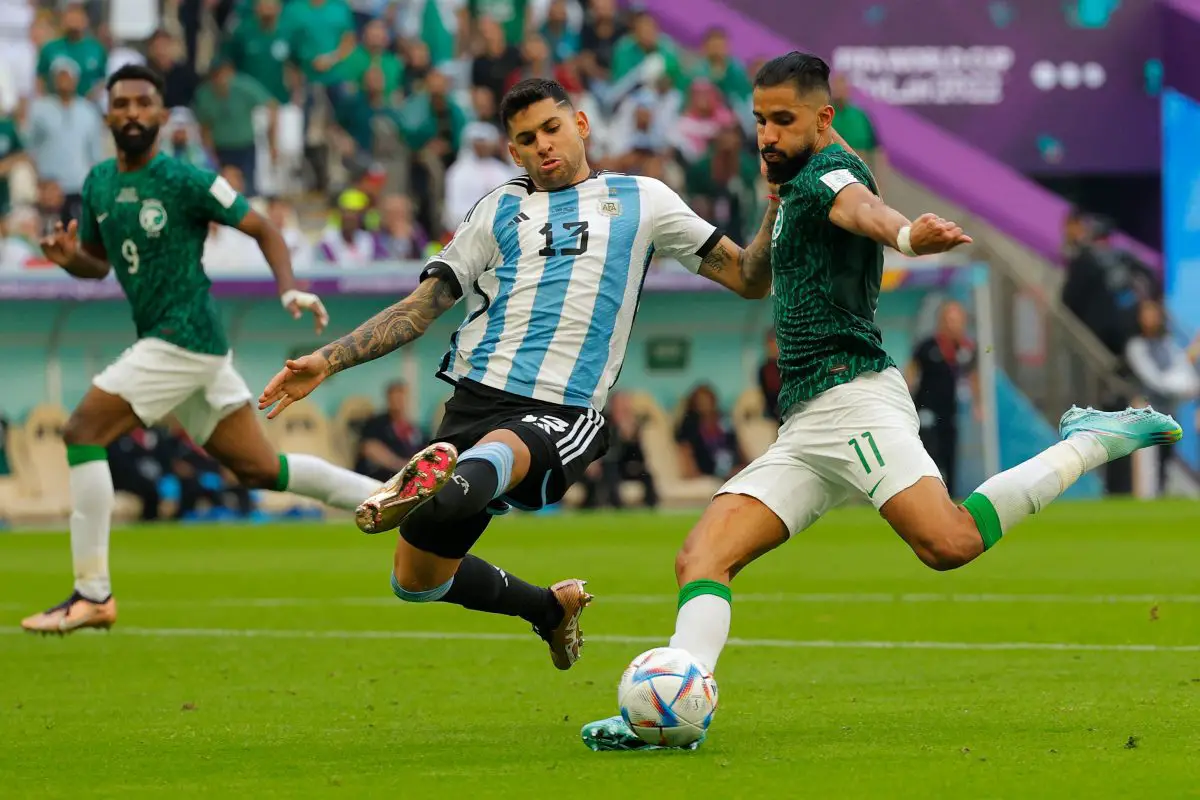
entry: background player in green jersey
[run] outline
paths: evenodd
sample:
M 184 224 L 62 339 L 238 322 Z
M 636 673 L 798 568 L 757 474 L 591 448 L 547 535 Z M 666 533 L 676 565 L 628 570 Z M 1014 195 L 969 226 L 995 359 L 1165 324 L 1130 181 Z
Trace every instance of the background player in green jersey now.
M 313 313 L 319 333 L 329 319 L 318 297 L 296 289 L 288 248 L 280 233 L 222 178 L 158 151 L 158 128 L 167 120 L 161 76 L 142 66 L 126 66 L 109 78 L 109 123 L 119 155 L 92 168 L 84 184 L 82 221 L 43 240 L 45 254 L 77 278 L 100 280 L 114 269 L 132 308 L 138 341 L 101 373 L 73 413 L 65 430 L 73 511 L 70 522 L 75 578 L 75 590 L 65 602 L 22 622 L 29 631 L 65 633 L 81 627 L 109 627 L 117 618 L 108 572 L 108 542 L 114 491 L 105 448 L 129 430 L 174 416 L 190 434 L 247 486 L 299 493 L 350 510 L 379 488 L 379 483 L 307 455 L 275 455 L 250 405 L 251 393 L 235 369 L 200 258 L 211 221 L 235 227 L 256 240 L 276 279 L 284 308 L 298 319 L 304 309 Z
M 1027 462 L 991 478 L 959 507 L 950 499 L 937 467 L 920 442 L 918 416 L 903 377 L 883 349 L 880 331 L 874 321 L 880 286 L 884 245 L 912 255 L 942 252 L 971 241 L 956 224 L 927 213 L 912 223 L 881 200 L 871 171 L 834 134 L 828 66 L 816 56 L 794 53 L 769 61 L 756 77 L 753 99 L 759 145 L 769 182 L 778 185 L 779 208 L 772 243 L 773 300 L 782 384 L 779 405 L 785 414 L 777 442 L 721 489 L 688 537 L 676 561 L 680 606 L 670 646 L 686 650 L 712 671 L 730 633 L 732 580 L 742 568 L 816 522 L 826 511 L 846 501 L 867 499 L 924 563 L 937 571 L 957 568 L 979 557 L 1016 523 L 1053 501 L 1086 471 L 1145 446 L 1178 441 L 1182 431 L 1171 417 L 1146 409 L 1109 413 L 1072 408 L 1059 423 L 1064 440 Z M 584 742 L 596 750 L 646 748 L 618 716 L 583 727 Z

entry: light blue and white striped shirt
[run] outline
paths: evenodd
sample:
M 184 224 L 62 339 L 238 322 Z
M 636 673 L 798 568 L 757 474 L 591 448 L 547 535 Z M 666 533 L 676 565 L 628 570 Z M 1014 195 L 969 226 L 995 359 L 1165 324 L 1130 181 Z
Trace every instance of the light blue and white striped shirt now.
M 453 337 L 438 376 L 455 383 L 465 379 L 512 394 L 561 405 L 602 409 L 621 368 L 647 269 L 653 254 L 674 258 L 694 271 L 720 238 L 718 230 L 695 214 L 674 191 L 656 179 L 600 172 L 571 187 L 548 192 L 536 190 L 527 176 L 509 181 L 483 198 L 459 227 L 449 245 L 429 261 L 425 274 L 447 267 L 457 279 L 467 305 L 467 317 Z

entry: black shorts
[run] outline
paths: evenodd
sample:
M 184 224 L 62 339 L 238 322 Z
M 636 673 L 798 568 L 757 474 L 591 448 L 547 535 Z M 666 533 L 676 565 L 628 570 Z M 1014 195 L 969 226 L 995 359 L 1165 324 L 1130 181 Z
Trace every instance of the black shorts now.
M 522 397 L 468 381 L 460 381 L 445 406 L 445 413 L 434 440 L 451 443 L 462 453 L 492 431 L 509 430 L 516 434 L 530 451 L 531 460 L 526 478 L 500 499 L 520 509 L 535 510 L 559 502 L 570 487 L 581 478 L 588 465 L 605 454 L 608 448 L 608 434 L 603 415 L 593 409 L 562 406 Z

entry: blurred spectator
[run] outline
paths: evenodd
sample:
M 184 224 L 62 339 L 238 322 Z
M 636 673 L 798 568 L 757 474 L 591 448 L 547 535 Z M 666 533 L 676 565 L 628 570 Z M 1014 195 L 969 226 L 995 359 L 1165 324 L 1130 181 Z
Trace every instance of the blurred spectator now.
M 218 33 L 225 30 L 237 5 L 243 11 L 249 11 L 248 4 L 243 0 L 180 0 L 178 8 L 178 20 L 184 32 L 184 54 L 188 68 L 196 72 L 199 47 L 199 35 L 206 16 L 210 16 Z
M 1069 209 L 1064 223 L 1063 232 L 1062 254 L 1063 262 L 1068 264 L 1079 255 L 1081 251 L 1086 244 L 1089 237 L 1089 227 L 1086 214 L 1080 207 L 1073 205 Z
M 414 154 L 411 177 L 413 197 L 420 198 L 418 217 L 425 229 L 438 237 L 442 229 L 442 219 L 445 171 L 454 161 L 460 146 L 461 133 L 468 121 L 467 114 L 451 96 L 449 80 L 444 73 L 434 70 L 426 77 L 426 90 L 407 99 L 396 116 L 402 136 Z
M 489 88 L 496 98 L 501 98 L 505 92 L 510 76 L 523 66 L 522 53 L 511 43 L 506 41 L 503 30 L 497 20 L 487 17 L 478 20 L 477 26 L 479 33 L 479 47 L 471 69 L 471 82 L 473 86 L 483 86 Z
M 648 508 L 657 507 L 658 499 L 654 480 L 647 467 L 646 460 L 641 444 L 641 433 L 646 421 L 635 414 L 628 396 L 625 392 L 615 392 L 610 396 L 606 413 L 610 439 L 609 449 L 603 458 L 588 467 L 581 482 L 586 492 L 582 508 L 596 508 L 606 505 L 619 509 L 625 507 L 619 491 L 623 482 L 637 482 L 643 486 L 643 505 Z
M 709 476 L 724 479 L 735 473 L 743 463 L 736 437 L 731 425 L 721 412 L 714 390 L 708 384 L 701 384 L 690 393 L 686 402 L 686 411 L 676 433 L 681 471 L 683 478 Z
M 103 127 L 100 115 L 93 103 L 77 95 L 78 67 L 73 58 L 61 57 L 51 65 L 51 77 L 55 94 L 37 98 L 30 107 L 26 145 L 40 176 L 57 182 L 65 195 L 63 220 L 78 219 L 82 205 L 81 191 L 88 171 L 104 157 Z
M 129 65 L 145 66 L 147 62 L 146 57 L 138 50 L 128 45 L 114 40 L 111 33 L 111 26 L 107 23 L 103 23 L 97 28 L 96 37 L 108 54 L 106 67 L 105 80 L 123 67 Z M 102 109 L 107 109 L 107 93 L 99 93 L 98 101 Z
M 530 8 L 529 0 L 467 0 L 467 9 L 471 19 L 478 22 L 485 18 L 489 18 L 500 25 L 505 39 L 509 45 L 516 45 L 522 41 L 528 29 Z
M 581 32 L 580 43 L 582 51 L 582 71 L 589 80 L 607 83 L 610 78 L 617 43 L 626 32 L 624 25 L 618 20 L 615 0 L 590 0 L 587 15 Z
M 404 94 L 407 96 L 424 90 L 427 77 L 434 67 L 431 58 L 431 51 L 428 45 L 422 41 L 410 41 L 405 44 L 403 61 L 405 65 L 402 81 Z M 427 2 L 435 2 L 435 0 L 427 0 Z
M 140 518 L 143 522 L 159 519 L 161 501 L 160 484 L 171 468 L 175 447 L 165 429 L 159 428 L 144 429 L 138 428 L 114 441 L 108 448 L 108 461 L 112 474 L 113 488 L 117 491 L 134 494 L 142 503 Z
M 693 208 L 708 221 L 742 240 L 752 236 L 751 227 L 757 227 L 760 166 L 760 159 L 746 148 L 740 128 L 735 125 L 726 128 L 718 134 L 707 154 L 687 168 L 687 190 Z
M 412 204 L 409 198 L 403 195 L 393 194 L 382 198 L 381 205 L 382 226 L 380 232 L 385 258 L 400 260 L 414 260 L 421 259 L 429 242 L 427 234 L 416 221 Z
M 630 33 L 620 39 L 615 46 L 612 65 L 611 76 L 614 82 L 641 82 L 665 74 L 676 88 L 683 89 L 688 82 L 681 65 L 680 56 L 674 43 L 660 32 L 656 21 L 648 12 L 640 11 L 634 15 Z M 644 65 L 650 68 L 648 72 L 643 70 Z
M 835 113 L 835 124 L 837 131 L 851 148 L 863 159 L 878 179 L 878 171 L 881 165 L 879 143 L 872 123 L 866 112 L 852 102 L 850 83 L 844 74 L 839 73 L 834 75 L 831 84 L 831 98 Z
M 1112 226 L 1108 220 L 1093 219 L 1088 222 L 1089 231 L 1082 240 L 1074 258 L 1068 263 L 1067 276 L 1062 291 L 1062 302 L 1116 355 L 1123 355 L 1128 341 L 1137 328 L 1137 309 L 1142 299 L 1159 299 L 1162 291 L 1156 278 L 1146 266 L 1130 255 L 1114 247 L 1111 240 Z
M 240 484 L 231 472 L 222 466 L 191 439 L 183 429 L 176 425 L 170 431 L 174 444 L 169 475 L 160 483 L 160 491 L 164 499 L 178 502 L 177 517 L 194 517 L 202 500 L 208 504 L 210 516 L 229 514 L 244 517 L 249 515 L 253 509 L 253 503 L 249 490 Z
M 452 61 L 458 56 L 461 42 L 469 42 L 472 34 L 465 0 L 406 0 L 406 2 L 390 2 L 384 13 L 384 19 L 388 21 L 394 34 L 409 42 L 421 42 L 425 47 L 426 67 L 435 65 L 440 66 Z M 411 68 L 411 58 L 408 62 Z
M 350 156 L 372 153 L 375 148 L 376 118 L 380 116 L 395 121 L 397 110 L 386 90 L 386 78 L 383 70 L 377 67 L 370 67 L 362 77 L 361 90 L 347 93 L 339 101 L 336 111 L 337 122 L 351 139 L 357 151 Z
M 545 41 L 539 34 L 529 34 L 521 45 L 521 66 L 509 75 L 504 87 L 505 93 L 521 80 L 532 78 L 556 79 L 556 72 L 550 49 Z
M 282 198 L 271 198 L 268 204 L 267 211 L 268 218 L 282 234 L 291 254 L 293 267 L 297 269 L 304 269 L 312 263 L 312 246 L 300 228 L 296 212 L 289 202 Z
M 767 331 L 764 346 L 766 357 L 758 372 L 758 384 L 764 400 L 764 407 L 765 415 L 780 421 L 782 411 L 778 405 L 782 379 L 778 362 L 779 358 L 779 350 L 775 332 L 773 328 Z
M 281 7 L 280 0 L 255 0 L 253 4 L 254 14 L 241 16 L 223 45 L 220 55 L 232 63 L 237 71 L 254 79 L 280 104 L 286 104 L 291 101 L 290 61 L 293 55 L 288 31 L 280 25 Z
M 386 255 L 379 237 L 364 228 L 364 213 L 369 209 L 369 200 L 365 193 L 355 189 L 344 191 L 339 198 L 339 226 L 327 227 L 319 245 L 319 255 L 322 261 L 341 267 L 369 266 L 373 261 L 384 259 Z
M 491 124 L 499 131 L 500 125 L 498 106 L 498 101 L 491 89 L 485 86 L 475 86 L 471 90 L 472 109 L 476 120 Z
M 254 78 L 237 74 L 231 61 L 217 60 L 212 67 L 207 82 L 197 90 L 194 106 L 196 117 L 201 125 L 203 140 L 221 166 L 230 165 L 237 167 L 244 177 L 248 196 L 254 196 L 258 187 L 255 181 L 257 154 L 253 116 L 255 107 L 266 106 L 269 110 L 268 139 L 274 152 L 277 114 L 277 102 Z
M 571 23 L 568 0 L 551 0 L 546 19 L 541 31 L 542 36 L 550 49 L 552 60 L 557 63 L 571 59 L 580 53 L 581 41 L 579 28 Z
M 382 481 L 388 480 L 405 466 L 412 455 L 426 443 L 425 434 L 410 420 L 408 390 L 405 383 L 398 381 L 387 386 L 387 411 L 368 420 L 364 425 L 355 471 Z
M 284 6 L 280 23 L 291 37 L 292 57 L 298 61 L 310 85 L 331 87 L 342 79 L 336 67 L 356 48 L 354 16 L 344 0 L 290 0 Z M 335 93 L 331 92 L 330 99 L 336 102 Z
M 107 54 L 102 44 L 89 33 L 89 21 L 85 7 L 82 3 L 70 2 L 63 11 L 61 20 L 63 36 L 46 43 L 39 53 L 37 71 L 42 94 L 57 94 L 53 72 L 54 64 L 62 59 L 70 60 L 75 66 L 75 90 L 81 96 L 87 96 L 94 88 L 101 87 L 107 72 L 106 68 Z
M 981 419 L 978 373 L 976 369 L 976 346 L 967 334 L 967 313 L 960 303 L 950 301 L 941 306 L 935 334 L 917 344 L 905 373 L 920 419 L 920 435 L 927 451 L 939 468 L 951 496 L 957 496 L 958 415 L 959 397 L 964 388 L 969 388 L 975 420 Z
M 355 89 L 364 89 L 364 77 L 369 69 L 378 69 L 381 73 L 383 81 L 382 90 L 385 96 L 389 98 L 400 88 L 403 78 L 404 67 L 393 51 L 389 50 L 389 33 L 386 26 L 382 20 L 374 20 L 367 24 L 363 32 L 362 42 L 338 67 L 343 80 L 353 85 Z
M 214 165 L 210 156 L 203 143 L 201 129 L 193 113 L 189 108 L 181 106 L 171 109 L 167 124 L 163 127 L 160 139 L 162 152 L 202 169 L 213 170 Z
M 455 230 L 475 204 L 488 193 L 521 172 L 511 161 L 502 161 L 500 136 L 494 126 L 480 122 L 473 122 L 465 126 L 463 134 L 464 148 L 446 172 L 445 184 L 445 206 L 443 224 L 447 230 Z
M 631 171 L 627 163 L 619 159 L 637 151 L 664 152 L 670 148 L 669 129 L 658 120 L 658 96 L 650 90 L 642 90 L 626 100 L 612 121 L 608 137 L 611 156 L 619 160 L 615 168 L 619 171 Z
M 48 38 L 45 34 L 46 24 L 44 20 L 35 28 L 35 4 L 26 0 L 0 0 L 0 118 L 16 113 L 26 100 L 35 94 L 37 87 L 37 73 L 38 51 Z M 35 42 L 35 37 L 41 37 L 41 41 Z
M 1173 414 L 1181 403 L 1196 399 L 1200 394 L 1200 376 L 1197 372 L 1196 362 L 1200 352 L 1196 347 L 1191 354 L 1175 342 L 1168 332 L 1164 310 L 1158 301 L 1146 299 L 1139 304 L 1138 315 L 1139 331 L 1128 342 L 1125 353 L 1127 363 L 1144 390 L 1149 403 L 1161 412 Z
M 27 160 L 15 119 L 0 111 L 0 218 L 9 213 L 11 201 L 9 182 L 9 175 L 14 166 Z
M 705 78 L 718 88 L 729 105 L 739 108 L 749 102 L 752 92 L 752 84 L 745 70 L 737 60 L 730 56 L 727 34 L 722 28 L 713 27 L 705 35 L 700 58 L 695 71 L 696 77 Z
M 29 266 L 31 261 L 38 265 L 45 261 L 39 242 L 42 232 L 42 222 L 35 208 L 23 206 L 13 209 L 4 219 L 4 235 L 0 242 L 0 271 L 17 271 Z
M 149 65 L 163 76 L 164 84 L 164 103 L 167 108 L 185 107 L 191 105 L 195 97 L 200 81 L 193 67 L 185 60 L 181 58 L 180 43 L 165 30 L 159 30 L 152 37 L 147 46 Z
M 205 244 L 203 254 L 203 262 L 208 268 L 225 272 L 236 271 L 251 271 L 266 270 L 267 264 L 257 243 L 253 238 L 233 227 L 212 223 Z M 221 168 L 220 173 L 236 191 L 245 195 L 246 188 L 243 173 L 236 166 L 227 164 Z
M 46 235 L 53 230 L 55 223 L 66 218 L 65 205 L 65 198 L 62 188 L 56 181 L 41 177 L 38 182 L 38 191 L 36 208 L 42 228 L 42 235 Z
M 703 156 L 720 131 L 738 124 L 737 118 L 725 104 L 717 88 L 706 79 L 700 78 L 693 81 L 688 90 L 688 101 L 675 130 L 680 153 L 688 162 L 694 162 Z

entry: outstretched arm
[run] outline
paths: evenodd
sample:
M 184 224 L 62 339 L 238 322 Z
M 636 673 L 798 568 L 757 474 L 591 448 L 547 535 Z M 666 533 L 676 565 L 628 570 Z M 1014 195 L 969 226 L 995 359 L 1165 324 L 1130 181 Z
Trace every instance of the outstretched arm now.
M 769 295 L 771 287 L 771 254 L 772 234 L 779 208 L 779 201 L 775 195 L 770 195 L 763 221 L 754 239 L 744 248 L 740 247 L 728 237 L 723 237 L 701 262 L 698 274 L 726 287 L 743 297 L 750 299 L 760 299 Z
M 889 206 L 862 183 L 854 182 L 840 189 L 829 213 L 829 221 L 850 232 L 898 250 L 908 256 L 945 252 L 958 245 L 973 243 L 957 224 L 931 214 L 925 214 L 912 223 L 903 215 Z
M 317 333 L 322 332 L 329 321 L 328 313 L 317 295 L 299 290 L 296 285 L 289 249 L 281 233 L 270 221 L 254 210 L 249 210 L 237 225 L 237 229 L 254 239 L 273 273 L 282 304 L 292 315 L 294 319 L 299 319 L 303 310 L 312 310 Z
M 435 319 L 455 304 L 460 295 L 459 288 L 453 277 L 435 272 L 420 283 L 417 289 L 403 300 L 383 310 L 348 334 L 309 355 L 286 362 L 285 368 L 272 379 L 259 398 L 259 410 L 275 406 L 268 414 L 268 418 L 274 418 L 293 402 L 307 396 L 327 377 L 354 366 L 379 358 L 420 337 Z

